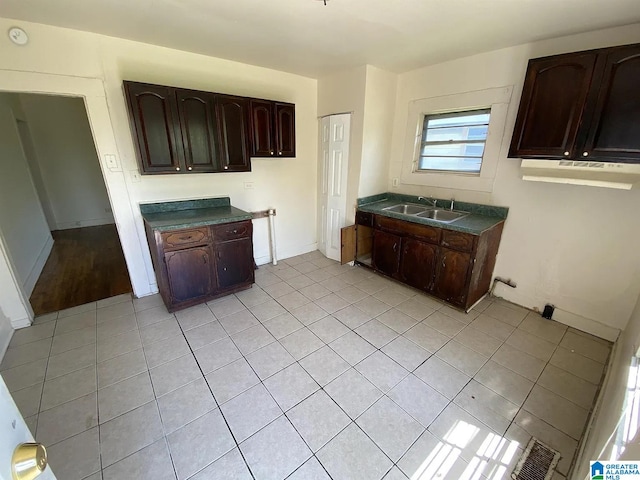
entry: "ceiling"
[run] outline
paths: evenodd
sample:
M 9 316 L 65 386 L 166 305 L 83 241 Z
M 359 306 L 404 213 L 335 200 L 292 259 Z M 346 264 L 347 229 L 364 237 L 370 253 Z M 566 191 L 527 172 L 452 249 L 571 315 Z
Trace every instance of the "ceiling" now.
M 99 33 L 286 71 L 316 78 L 347 67 L 370 64 L 396 72 L 402 72 L 442 61 L 537 40 L 609 27 L 640 22 L 639 0 L 327 0 L 327 6 L 320 0 L 3 0 L 0 4 L 0 16 Z

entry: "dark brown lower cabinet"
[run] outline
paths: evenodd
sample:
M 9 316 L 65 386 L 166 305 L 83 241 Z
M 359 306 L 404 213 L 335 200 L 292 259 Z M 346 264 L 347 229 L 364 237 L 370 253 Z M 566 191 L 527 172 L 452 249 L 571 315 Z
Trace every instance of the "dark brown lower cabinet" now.
M 251 238 L 243 238 L 241 239 L 221 242 L 214 245 L 214 249 L 216 258 L 216 272 L 218 287 L 221 289 L 227 289 L 240 284 L 253 283 L 254 276 L 253 263 L 253 250 Z
M 408 285 L 433 295 L 459 308 L 467 309 L 472 306 L 489 291 L 493 271 L 504 222 L 503 221 L 477 235 L 413 223 L 374 214 L 372 265 L 375 270 Z
M 403 241 L 402 256 L 399 274 L 399 279 L 403 282 L 415 288 L 425 291 L 430 291 L 433 284 L 438 251 L 437 246 L 429 244 L 425 242 L 413 239 L 407 239 Z
M 440 253 L 437 265 L 433 293 L 440 298 L 455 305 L 462 305 L 466 296 L 467 276 L 470 266 L 470 254 L 444 248 L 440 248 Z
M 387 275 L 392 276 L 396 276 L 399 268 L 400 258 L 400 249 L 401 237 L 378 230 L 374 231 L 374 240 L 373 263 L 374 268 Z
M 172 304 L 178 304 L 200 298 L 207 297 L 213 289 L 214 281 L 212 273 L 210 248 L 207 246 L 196 247 L 165 253 L 164 259 L 166 266 L 170 297 Z
M 168 310 L 175 311 L 250 287 L 254 282 L 254 265 L 251 221 L 242 221 L 215 225 L 181 229 L 164 232 L 155 231 L 145 224 L 146 231 L 159 290 Z

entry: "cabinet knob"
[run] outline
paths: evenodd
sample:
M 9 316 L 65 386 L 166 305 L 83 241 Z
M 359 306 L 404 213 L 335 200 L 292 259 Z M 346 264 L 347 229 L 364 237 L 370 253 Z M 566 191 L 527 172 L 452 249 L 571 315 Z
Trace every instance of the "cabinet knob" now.
M 176 171 L 180 171 L 180 167 L 176 167 Z
M 569 156 L 570 154 L 570 152 L 569 151 L 565 151 L 564 154 L 565 156 Z
M 228 166 L 224 166 L 224 169 L 227 170 L 228 170 L 229 167 Z
M 582 157 L 586 157 L 590 154 L 589 153 L 585 151 L 585 153 L 584 151 L 582 155 L 584 156 Z
M 278 155 L 282 155 L 282 151 L 280 151 L 279 150 Z
M 192 170 L 192 166 L 189 166 L 188 169 L 190 172 Z
M 274 155 L 274 151 L 272 149 L 270 152 L 270 155 Z

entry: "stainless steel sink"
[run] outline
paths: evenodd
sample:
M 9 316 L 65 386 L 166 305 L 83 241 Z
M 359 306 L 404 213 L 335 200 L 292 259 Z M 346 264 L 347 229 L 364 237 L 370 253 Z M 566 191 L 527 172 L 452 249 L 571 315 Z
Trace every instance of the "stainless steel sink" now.
M 414 215 L 422 213 L 427 211 L 429 208 L 422 205 L 412 204 L 400 204 L 389 207 L 383 208 L 383 210 L 391 212 L 403 214 L 408 215 Z
M 467 212 L 455 211 L 440 209 L 430 209 L 416 214 L 416 216 L 423 218 L 427 218 L 444 223 L 450 223 L 460 219 L 470 214 Z

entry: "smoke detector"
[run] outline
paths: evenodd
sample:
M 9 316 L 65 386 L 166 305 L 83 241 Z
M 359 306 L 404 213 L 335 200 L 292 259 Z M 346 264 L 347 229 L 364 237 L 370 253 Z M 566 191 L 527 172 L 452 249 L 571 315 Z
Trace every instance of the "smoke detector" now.
M 23 46 L 27 44 L 29 39 L 27 34 L 22 28 L 18 27 L 11 27 L 8 31 L 8 35 L 11 41 L 16 45 Z

